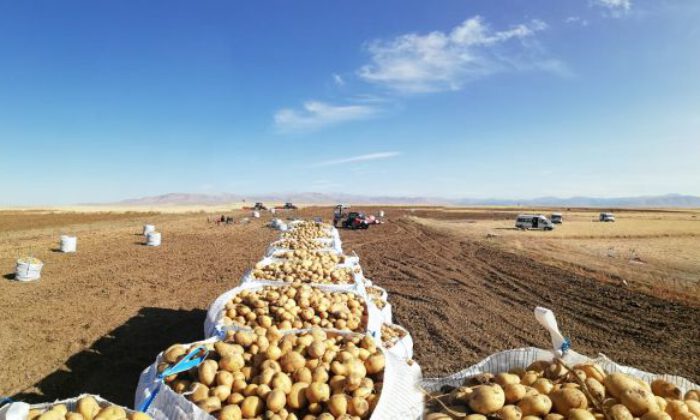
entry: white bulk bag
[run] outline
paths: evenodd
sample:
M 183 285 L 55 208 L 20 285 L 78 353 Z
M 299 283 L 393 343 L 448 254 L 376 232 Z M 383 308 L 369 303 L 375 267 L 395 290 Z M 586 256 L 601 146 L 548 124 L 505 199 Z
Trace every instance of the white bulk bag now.
M 161 233 L 157 232 L 149 232 L 146 236 L 147 240 L 146 241 L 146 245 L 149 246 L 160 246 L 161 244 Z
M 348 284 L 333 284 L 317 283 L 301 282 L 304 284 L 315 286 L 321 286 L 334 289 L 337 291 L 349 291 L 356 290 L 364 293 L 364 278 L 361 272 L 356 270 L 357 266 L 349 265 L 346 263 L 336 265 L 336 267 L 340 269 L 345 268 L 352 270 L 353 281 Z M 253 275 L 253 270 L 251 269 L 244 273 L 240 281 L 241 285 L 249 283 L 255 283 L 269 285 L 288 285 L 292 283 L 281 280 L 266 280 L 256 279 Z M 281 259 L 270 257 L 265 257 L 259 262 L 264 265 L 268 265 L 274 262 L 281 262 Z
M 104 399 L 97 395 L 83 394 L 76 397 L 63 400 L 57 400 L 51 403 L 28 404 L 23 402 L 13 402 L 0 408 L 0 420 L 26 420 L 30 409 L 47 409 L 58 404 L 64 404 L 69 411 L 75 411 L 78 400 L 87 396 L 92 396 L 98 403 L 102 407 L 108 405 L 118 406 L 124 409 L 127 414 L 134 413 L 134 410 L 112 403 Z
M 290 283 L 268 282 L 248 282 L 226 292 L 221 295 L 209 306 L 205 320 L 204 327 L 204 333 L 205 337 L 211 337 L 219 335 L 226 329 L 235 329 L 238 327 L 226 327 L 220 322 L 227 303 L 238 294 L 245 290 L 255 291 L 267 286 L 281 287 L 291 285 Z M 367 315 L 367 321 L 366 332 L 374 337 L 378 337 L 380 333 L 380 328 L 383 321 L 382 315 L 376 307 L 367 300 L 363 289 L 341 289 L 333 285 L 321 285 L 309 284 L 308 286 L 328 292 L 339 292 L 352 293 L 358 295 L 365 303 Z M 238 329 L 246 329 L 248 328 L 242 327 Z
M 422 377 L 419 365 L 415 362 L 409 363 L 385 352 L 386 361 L 382 391 L 379 402 L 369 420 L 404 419 L 420 419 L 423 411 L 423 394 L 418 387 Z M 162 351 L 154 363 L 142 372 L 138 384 L 135 396 L 135 407 L 139 408 L 157 391 L 146 413 L 150 415 L 156 420 L 166 419 L 171 420 L 214 420 L 214 418 L 158 380 L 157 367 L 163 357 Z M 197 343 L 202 344 L 217 342 L 218 338 L 212 338 Z
M 31 281 L 39 280 L 41 276 L 41 271 L 43 267 L 43 263 L 40 261 L 35 259 L 35 263 L 31 258 L 21 258 L 16 261 L 15 276 L 15 280 L 26 282 Z
M 73 236 L 63 235 L 60 238 L 60 248 L 61 252 L 68 253 L 76 252 L 77 248 L 77 237 Z
M 544 350 L 532 347 L 509 350 L 494 354 L 471 366 L 459 372 L 444 378 L 432 378 L 422 380 L 422 387 L 429 391 L 437 391 L 444 385 L 459 386 L 463 383 L 464 379 L 481 373 L 494 373 L 505 372 L 515 368 L 525 368 L 534 362 L 540 360 L 551 361 L 556 357 L 561 357 L 567 364 L 572 365 L 583 363 L 596 363 L 608 373 L 621 372 L 641 379 L 649 383 L 656 379 L 662 379 L 672 383 L 679 387 L 683 394 L 691 389 L 697 389 L 698 385 L 684 378 L 670 375 L 658 375 L 615 363 L 602 354 L 595 358 L 591 358 L 569 350 L 569 342 L 560 333 L 553 312 L 545 308 L 537 307 L 534 312 L 539 323 L 549 331 L 552 340 L 553 350 Z
M 143 234 L 144 236 L 151 232 L 155 232 L 155 226 L 151 224 L 145 224 L 143 227 Z
M 539 360 L 552 361 L 555 354 L 550 350 L 529 347 L 504 351 L 491 355 L 474 365 L 452 375 L 442 378 L 427 378 L 422 381 L 422 386 L 429 391 L 439 390 L 444 384 L 456 387 L 462 385 L 464 379 L 482 373 L 493 373 L 506 372 L 514 368 L 525 368 L 534 362 Z M 608 373 L 621 372 L 641 379 L 649 383 L 656 379 L 662 379 L 672 383 L 679 387 L 683 393 L 691 389 L 697 389 L 698 385 L 693 383 L 686 379 L 678 376 L 653 374 L 631 367 L 617 364 L 602 354 L 595 358 L 591 358 L 569 350 L 562 360 L 571 365 L 582 363 L 596 363 Z
M 252 211 L 251 216 L 254 218 L 260 218 L 260 212 L 258 211 Z

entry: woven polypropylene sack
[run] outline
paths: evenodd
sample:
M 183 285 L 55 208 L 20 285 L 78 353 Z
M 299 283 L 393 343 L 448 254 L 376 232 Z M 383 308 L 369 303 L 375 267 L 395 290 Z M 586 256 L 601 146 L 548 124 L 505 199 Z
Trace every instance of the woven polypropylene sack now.
M 553 360 L 553 352 L 531 347 L 505 351 L 491 355 L 478 363 L 452 375 L 442 378 L 425 378 L 422 383 L 424 388 L 430 391 L 435 391 L 444 385 L 460 386 L 465 378 L 484 372 L 495 373 L 504 372 L 514 368 L 525 368 L 532 363 L 539 360 Z M 622 372 L 639 378 L 649 383 L 655 379 L 663 379 L 672 383 L 679 387 L 683 393 L 691 389 L 697 389 L 698 385 L 684 378 L 676 376 L 650 373 L 631 367 L 617 364 L 602 354 L 595 358 L 590 358 L 570 350 L 563 360 L 569 364 L 575 364 L 589 362 L 596 363 L 609 373 Z
M 205 337 L 212 337 L 220 335 L 226 328 L 220 322 L 227 303 L 234 297 L 245 290 L 259 290 L 266 286 L 279 287 L 289 286 L 289 283 L 269 282 L 247 282 L 222 294 L 209 306 L 204 325 L 204 331 Z M 308 286 L 328 292 L 337 292 L 352 293 L 358 296 L 365 304 L 367 315 L 367 324 L 365 332 L 375 337 L 379 336 L 380 328 L 384 318 L 377 308 L 368 301 L 363 288 L 357 287 L 350 289 L 342 289 L 334 285 L 310 285 Z
M 410 364 L 405 361 L 385 352 L 386 361 L 383 386 L 380 399 L 370 419 L 375 420 L 395 420 L 418 419 L 422 416 L 423 408 L 423 395 L 418 386 L 422 377 L 419 365 L 414 362 Z M 154 363 L 141 373 L 135 396 L 135 407 L 140 407 L 159 386 L 160 389 L 146 412 L 156 420 L 213 420 L 214 418 L 180 395 L 176 393 L 168 386 L 157 381 L 157 367 L 164 355 L 161 351 Z M 217 342 L 217 337 L 196 343 L 203 344 Z

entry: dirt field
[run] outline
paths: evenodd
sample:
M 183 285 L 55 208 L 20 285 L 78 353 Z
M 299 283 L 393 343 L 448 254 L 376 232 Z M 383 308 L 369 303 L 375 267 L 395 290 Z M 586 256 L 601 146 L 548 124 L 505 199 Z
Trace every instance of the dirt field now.
M 0 266 L 7 279 L 0 282 L 0 393 L 29 401 L 46 401 L 91 392 L 125 405 L 133 405 L 133 393 L 140 373 L 162 349 L 175 342 L 190 342 L 201 338 L 206 307 L 216 296 L 236 285 L 243 272 L 259 259 L 276 233 L 263 227 L 263 221 L 231 226 L 208 225 L 204 214 L 111 214 L 89 219 L 84 215 L 13 214 L 0 212 Z M 601 352 L 619 362 L 652 371 L 682 375 L 696 382 L 700 381 L 700 307 L 650 296 L 618 284 L 600 281 L 596 274 L 543 262 L 523 252 L 493 245 L 493 240 L 437 225 L 441 222 L 492 219 L 493 211 L 446 212 L 423 208 L 414 210 L 387 209 L 388 223 L 363 231 L 341 231 L 345 252 L 356 251 L 367 276 L 388 290 L 396 322 L 406 326 L 414 337 L 416 358 L 427 376 L 443 375 L 460 369 L 495 351 L 530 345 L 546 347 L 549 339 L 531 315 L 535 305 L 547 306 L 556 312 L 563 332 L 572 339 L 574 350 L 591 355 Z M 41 282 L 24 285 L 9 281 L 18 250 L 24 253 L 29 249 L 46 263 Z M 139 234 L 145 220 L 156 224 L 163 233 L 163 245 L 158 248 L 145 247 Z M 53 253 L 59 232 L 78 233 L 78 254 Z M 331 214 L 329 209 L 308 209 L 299 213 L 305 216 Z M 504 210 L 502 220 L 511 216 Z

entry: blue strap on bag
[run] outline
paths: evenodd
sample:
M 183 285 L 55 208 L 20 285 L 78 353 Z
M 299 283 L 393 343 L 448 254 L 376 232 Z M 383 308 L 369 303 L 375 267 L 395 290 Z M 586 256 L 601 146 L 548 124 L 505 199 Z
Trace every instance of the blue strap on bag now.
M 166 377 L 187 371 L 201 364 L 205 360 L 208 355 L 209 350 L 204 346 L 199 346 L 186 355 L 185 357 L 171 367 L 167 368 L 156 376 L 157 385 L 155 389 L 143 403 L 139 406 L 137 411 L 146 412 L 157 395 L 161 388 Z M 202 350 L 204 350 L 204 354 L 198 357 L 194 357 Z

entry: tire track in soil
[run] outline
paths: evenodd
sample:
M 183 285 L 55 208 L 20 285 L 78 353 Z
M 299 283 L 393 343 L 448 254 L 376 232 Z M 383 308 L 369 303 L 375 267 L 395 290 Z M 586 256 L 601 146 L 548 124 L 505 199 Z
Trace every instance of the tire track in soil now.
M 460 370 L 492 353 L 510 348 L 527 346 L 548 347 L 550 338 L 535 320 L 531 310 L 537 305 L 547 306 L 556 312 L 562 330 L 571 338 L 575 351 L 593 356 L 601 352 L 618 362 L 653 372 L 681 375 L 695 382 L 700 381 L 700 309 L 633 292 L 614 285 L 601 283 L 592 278 L 541 263 L 529 257 L 497 249 L 484 242 L 467 240 L 434 230 L 403 217 L 363 232 L 341 231 L 344 248 L 357 250 L 366 276 L 388 291 L 396 322 L 405 325 L 414 337 L 414 353 L 426 376 L 440 376 Z

